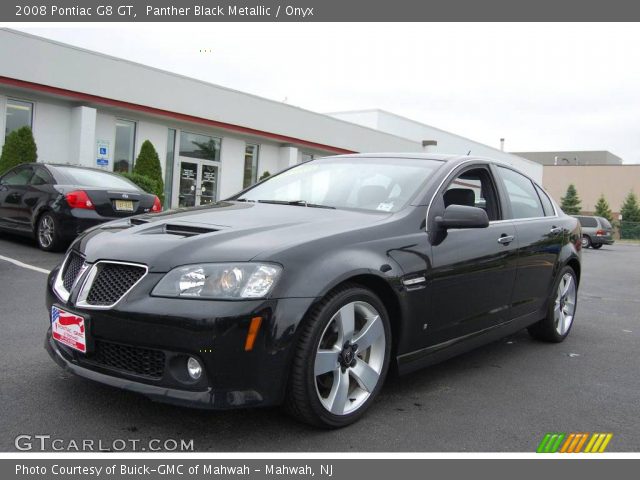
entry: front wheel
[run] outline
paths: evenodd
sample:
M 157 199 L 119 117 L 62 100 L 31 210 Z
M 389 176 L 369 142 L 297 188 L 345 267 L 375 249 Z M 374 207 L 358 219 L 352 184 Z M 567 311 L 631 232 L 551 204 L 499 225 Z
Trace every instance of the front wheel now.
M 573 324 L 577 303 L 577 279 L 574 271 L 570 266 L 565 266 L 560 272 L 556 280 L 549 303 L 547 315 L 544 319 L 529 327 L 528 330 L 532 337 L 541 340 L 556 343 L 562 342 L 568 335 Z
M 305 320 L 296 351 L 289 381 L 286 405 L 289 412 L 298 419 L 310 424 L 327 428 L 338 428 L 351 424 L 360 418 L 369 407 L 381 388 L 388 370 L 391 346 L 391 331 L 387 312 L 383 304 L 373 292 L 357 285 L 346 285 L 331 292 L 315 306 Z

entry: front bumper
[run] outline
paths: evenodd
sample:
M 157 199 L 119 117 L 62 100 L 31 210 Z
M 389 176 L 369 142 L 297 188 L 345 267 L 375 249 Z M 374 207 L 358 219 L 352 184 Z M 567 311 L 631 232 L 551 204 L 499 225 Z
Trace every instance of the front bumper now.
M 105 310 L 78 309 L 60 300 L 52 290 L 52 283 L 58 269 L 50 275 L 47 291 L 47 306 L 50 313 L 52 304 L 85 318 L 87 353 L 83 354 L 52 340 L 50 327 L 45 340 L 45 348 L 56 363 L 72 373 L 98 382 L 142 394 L 156 401 L 200 408 L 220 409 L 281 404 L 284 397 L 288 373 L 299 324 L 313 302 L 313 298 L 243 301 L 218 301 L 175 299 L 152 297 L 148 294 L 161 276 L 150 274 L 113 309 Z M 163 367 L 152 374 L 126 366 L 127 359 L 136 362 L 137 351 L 156 353 Z M 252 351 L 245 351 L 245 343 L 251 318 L 261 316 L 263 320 Z M 203 367 L 203 375 L 197 382 L 186 376 L 186 361 L 189 356 L 197 357 Z M 125 351 L 114 361 L 98 354 L 105 345 Z

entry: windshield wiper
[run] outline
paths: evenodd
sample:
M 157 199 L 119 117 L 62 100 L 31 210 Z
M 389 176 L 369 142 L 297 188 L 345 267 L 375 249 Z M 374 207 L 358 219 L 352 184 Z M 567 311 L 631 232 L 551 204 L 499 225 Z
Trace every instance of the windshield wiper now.
M 312 203 L 310 203 L 304 200 L 294 200 L 290 201 L 278 200 L 257 200 L 258 203 L 263 203 L 285 205 L 300 206 L 314 208 L 335 209 L 335 207 L 331 206 L 324 205 Z

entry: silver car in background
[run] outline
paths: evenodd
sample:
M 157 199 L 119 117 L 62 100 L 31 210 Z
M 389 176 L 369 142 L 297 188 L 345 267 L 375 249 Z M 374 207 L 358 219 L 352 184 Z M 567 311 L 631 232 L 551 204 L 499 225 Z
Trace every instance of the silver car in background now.
M 613 234 L 613 228 L 609 221 L 603 217 L 593 216 L 575 216 L 580 222 L 582 229 L 582 247 L 585 248 L 591 247 L 595 249 L 601 248 L 604 244 L 611 245 L 614 243 Z

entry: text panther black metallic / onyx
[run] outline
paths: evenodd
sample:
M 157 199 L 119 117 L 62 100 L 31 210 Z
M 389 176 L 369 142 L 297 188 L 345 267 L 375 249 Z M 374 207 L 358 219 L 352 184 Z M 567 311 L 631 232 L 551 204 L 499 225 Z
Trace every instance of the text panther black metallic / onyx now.
M 290 168 L 228 199 L 206 207 L 121 219 L 91 229 L 72 244 L 63 262 L 49 277 L 47 301 L 52 322 L 44 345 L 57 363 L 77 375 L 142 394 L 159 401 L 212 409 L 283 404 L 299 419 L 317 425 L 337 427 L 352 423 L 365 412 L 379 392 L 390 366 L 405 374 L 526 328 L 534 337 L 556 343 L 565 339 L 573 325 L 580 274 L 581 232 L 577 219 L 564 214 L 535 182 L 509 166 L 479 158 L 421 154 L 361 154 L 318 159 Z

